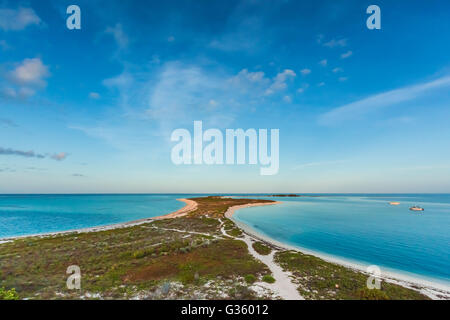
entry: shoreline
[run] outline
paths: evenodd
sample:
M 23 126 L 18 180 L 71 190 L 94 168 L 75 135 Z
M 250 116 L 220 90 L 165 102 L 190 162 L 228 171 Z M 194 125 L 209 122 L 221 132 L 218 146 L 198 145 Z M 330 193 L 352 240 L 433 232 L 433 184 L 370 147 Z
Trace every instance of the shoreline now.
M 258 231 L 244 223 L 233 218 L 235 211 L 241 209 L 251 207 L 278 204 L 282 202 L 277 201 L 273 203 L 266 203 L 234 206 L 229 208 L 225 214 L 225 217 L 233 221 L 244 232 L 255 239 L 266 243 L 271 246 L 279 249 L 292 250 L 317 257 L 325 261 L 343 266 L 362 273 L 368 274 L 366 269 L 369 264 L 360 263 L 333 256 L 297 246 L 281 242 L 270 237 Z M 450 299 L 450 287 L 442 283 L 435 281 L 423 279 L 393 271 L 383 271 L 380 278 L 384 281 L 400 285 L 408 288 L 417 290 L 433 299 Z
M 325 261 L 343 266 L 362 273 L 367 274 L 366 268 L 368 264 L 353 262 L 352 261 L 293 245 L 281 242 L 270 237 L 244 223 L 233 218 L 234 213 L 238 210 L 245 208 L 278 204 L 282 203 L 280 200 L 268 203 L 256 203 L 232 206 L 228 208 L 223 216 L 233 221 L 242 231 L 255 240 L 264 242 L 271 246 L 281 250 L 292 250 L 317 257 Z M 6 243 L 16 240 L 28 238 L 42 238 L 68 234 L 96 232 L 105 231 L 130 227 L 152 222 L 156 220 L 171 219 L 185 216 L 189 213 L 197 209 L 198 205 L 197 201 L 186 199 L 175 199 L 178 201 L 185 202 L 185 206 L 175 211 L 164 215 L 108 225 L 83 228 L 63 231 L 0 238 L 0 245 Z M 450 299 L 450 287 L 444 284 L 415 277 L 395 272 L 388 271 L 384 271 L 380 278 L 384 281 L 400 285 L 407 288 L 413 289 L 422 293 L 433 299 Z
M 158 216 L 154 217 L 135 220 L 113 224 L 75 229 L 68 230 L 64 231 L 60 231 L 43 233 L 8 237 L 0 238 L 0 244 L 7 243 L 14 240 L 22 239 L 34 237 L 46 237 L 69 234 L 74 233 L 85 233 L 94 232 L 105 231 L 135 226 L 142 224 L 151 222 L 157 220 L 175 218 L 187 215 L 190 212 L 196 210 L 197 206 L 197 202 L 182 198 L 184 199 L 175 199 L 178 201 L 184 202 L 185 206 L 180 209 L 165 215 Z

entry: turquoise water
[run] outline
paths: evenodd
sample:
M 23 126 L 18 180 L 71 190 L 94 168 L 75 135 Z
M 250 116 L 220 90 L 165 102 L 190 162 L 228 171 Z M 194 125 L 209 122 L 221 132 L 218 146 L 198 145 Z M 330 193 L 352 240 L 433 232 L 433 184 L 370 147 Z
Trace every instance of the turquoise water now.
M 260 198 L 283 201 L 280 205 L 248 208 L 237 211 L 233 218 L 248 225 L 257 231 L 277 240 L 285 243 L 356 262 L 378 265 L 392 270 L 411 273 L 450 285 L 450 195 L 326 195 L 318 197 L 282 198 L 265 197 L 260 195 L 247 195 L 253 198 Z M 175 199 L 201 195 L 172 195 L 150 194 L 148 195 L 0 195 L 0 238 L 68 230 L 113 224 L 162 215 L 182 208 L 185 204 Z M 422 213 L 410 212 L 409 207 L 416 204 L 423 206 L 426 210 Z M 388 201 L 398 201 L 402 203 L 398 206 L 389 206 Z
M 353 195 L 289 198 L 264 198 L 283 201 L 280 205 L 249 208 L 238 210 L 233 218 L 246 224 L 255 230 L 278 241 L 355 262 L 366 264 L 374 264 L 390 270 L 416 275 L 450 285 L 450 195 Z M 408 207 L 418 204 L 426 209 L 423 213 L 413 213 Z M 388 201 L 398 201 L 402 203 L 398 206 L 390 206 Z
M 0 195 L 0 239 L 8 237 L 69 230 L 90 227 L 107 225 L 163 215 L 182 208 L 185 204 L 175 199 L 186 197 L 186 195 L 153 195 Z

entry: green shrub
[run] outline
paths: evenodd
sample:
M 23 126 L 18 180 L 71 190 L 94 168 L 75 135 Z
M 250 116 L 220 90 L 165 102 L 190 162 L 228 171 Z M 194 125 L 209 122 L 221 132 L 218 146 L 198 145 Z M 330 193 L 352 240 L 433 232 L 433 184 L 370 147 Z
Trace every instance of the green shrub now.
M 11 290 L 7 290 L 4 288 L 0 288 L 0 300 L 19 300 L 19 296 L 16 291 L 15 288 L 9 289 Z
M 244 277 L 245 281 L 249 284 L 253 284 L 256 280 L 256 277 L 254 276 L 255 275 L 249 274 Z
M 371 289 L 366 288 L 358 290 L 357 295 L 361 300 L 389 300 L 389 297 L 384 291 L 376 289 Z
M 264 282 L 269 283 L 274 283 L 276 280 L 270 275 L 264 275 L 262 279 Z
M 262 255 L 267 255 L 271 253 L 272 249 L 269 247 L 260 242 L 254 242 L 252 245 L 253 249 L 258 253 Z

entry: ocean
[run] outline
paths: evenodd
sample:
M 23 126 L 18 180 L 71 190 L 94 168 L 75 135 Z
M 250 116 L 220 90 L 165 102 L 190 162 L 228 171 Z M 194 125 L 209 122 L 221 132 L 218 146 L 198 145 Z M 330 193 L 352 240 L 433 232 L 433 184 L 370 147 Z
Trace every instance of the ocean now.
M 381 269 L 398 272 L 450 285 L 450 194 L 376 194 L 371 195 L 365 194 L 324 194 L 301 197 L 268 197 L 264 195 L 245 195 L 249 197 L 283 201 L 279 205 L 247 208 L 236 211 L 233 219 L 245 224 L 256 231 L 277 241 L 322 254 L 365 265 L 378 265 Z M 137 194 L 105 195 L 0 195 L 0 238 L 62 231 L 113 224 L 158 216 L 181 209 L 185 204 L 175 199 L 200 196 L 185 194 Z M 420 213 L 408 210 L 411 205 L 420 205 L 426 210 Z M 397 201 L 401 204 L 397 206 L 389 205 L 389 201 Z
M 292 198 L 282 197 L 260 197 L 266 199 L 284 201 L 278 205 L 247 208 L 236 211 L 233 218 L 240 222 L 244 223 L 257 232 L 283 243 L 325 255 L 364 265 L 377 265 L 382 269 L 437 282 L 450 286 L 450 194 L 404 194 L 346 195 L 327 195 Z M 419 213 L 408 210 L 413 205 L 423 206 L 425 211 Z M 401 204 L 397 206 L 390 205 L 389 201 L 397 201 Z
M 0 195 L 0 238 L 53 232 L 108 225 L 158 216 L 172 212 L 184 207 L 185 203 L 175 200 L 187 195 L 141 194 L 133 194 L 109 195 L 104 195 Z

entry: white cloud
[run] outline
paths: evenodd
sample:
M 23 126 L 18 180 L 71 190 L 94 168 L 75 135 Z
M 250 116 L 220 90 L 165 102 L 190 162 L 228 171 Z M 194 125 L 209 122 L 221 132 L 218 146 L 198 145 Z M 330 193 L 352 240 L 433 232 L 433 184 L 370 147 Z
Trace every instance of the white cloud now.
M 347 46 L 347 39 L 333 39 L 327 42 L 323 43 L 323 46 L 331 48 L 338 47 L 343 47 Z
M 359 117 L 377 109 L 391 106 L 403 102 L 412 100 L 434 89 L 450 87 L 450 76 L 445 76 L 432 81 L 419 84 L 389 91 L 371 96 L 367 98 L 348 104 L 338 107 L 320 116 L 319 122 L 326 125 L 353 119 Z
M 130 86 L 133 82 L 134 80 L 132 76 L 128 73 L 127 72 L 123 72 L 123 73 L 115 77 L 106 79 L 101 83 L 107 87 L 112 88 L 125 89 Z
M 266 90 L 266 95 L 270 95 L 278 91 L 286 89 L 287 85 L 287 83 L 286 85 L 287 80 L 292 79 L 296 77 L 296 73 L 292 70 L 288 69 L 285 69 L 284 71 L 277 74 L 273 80 L 273 82 L 270 87 Z
M 264 82 L 268 82 L 268 80 L 265 76 L 264 72 L 249 72 L 248 69 L 243 69 L 235 76 L 231 79 L 232 82 L 238 85 L 243 83 L 244 82 L 259 83 Z
M 343 71 L 343 69 L 339 67 L 337 67 L 333 69 L 332 72 L 334 73 L 338 73 Z
M 319 82 L 317 86 L 320 87 L 325 86 L 325 82 L 320 82 L 320 84 Z
M 291 103 L 292 102 L 292 98 L 289 96 L 287 95 L 283 97 L 283 101 L 287 103 Z
M 29 8 L 19 8 L 17 9 L 0 9 L 0 29 L 7 31 L 16 31 L 25 29 L 28 25 L 38 25 L 41 23 L 41 19 L 37 16 L 33 9 Z
M 320 61 L 319 64 L 324 67 L 326 67 L 328 63 L 327 59 L 324 59 Z
M 89 96 L 90 98 L 95 100 L 100 98 L 100 94 L 96 92 L 93 92 L 89 93 Z
M 341 54 L 341 58 L 344 59 L 348 58 L 348 57 L 352 56 L 353 52 L 352 51 L 348 51 L 345 53 Z
M 41 59 L 37 58 L 31 59 L 26 59 L 19 64 L 10 74 L 11 79 L 18 84 L 36 86 L 45 86 L 46 84 L 45 80 L 50 74 L 47 66 L 42 63 Z
M 50 157 L 53 159 L 59 161 L 65 160 L 67 158 L 68 154 L 64 152 L 60 152 L 62 153 L 55 154 Z
M 122 24 L 118 23 L 113 27 L 108 27 L 105 31 L 105 33 L 110 34 L 113 36 L 116 42 L 120 49 L 123 49 L 127 47 L 129 42 L 129 38 L 123 30 Z
M 340 77 L 337 79 L 341 82 L 344 82 L 348 80 L 348 77 Z
M 303 75 L 307 75 L 311 73 L 311 70 L 307 68 L 303 69 L 299 72 Z
M 233 82 L 228 81 L 228 77 L 210 73 L 197 66 L 187 65 L 177 62 L 172 62 L 165 64 L 158 77 L 155 85 L 144 86 L 141 90 L 147 91 L 148 105 L 144 115 L 149 119 L 158 121 L 160 128 L 164 131 L 170 129 L 174 123 L 181 123 L 185 124 L 195 120 L 201 119 L 209 124 L 213 123 L 218 126 L 222 127 L 234 120 L 232 108 L 232 103 L 227 102 L 226 109 L 221 109 L 221 112 L 211 112 L 223 106 L 216 101 L 229 101 L 238 94 L 233 90 L 229 90 L 230 85 L 234 85 Z M 260 79 L 252 76 L 247 72 L 242 72 L 251 79 Z
M 299 88 L 298 90 L 297 88 L 297 93 L 302 93 L 306 90 L 303 88 Z
M 9 83 L 6 84 L 0 89 L 4 97 L 11 99 L 25 99 L 35 95 L 37 90 L 44 88 L 48 83 L 44 80 L 51 75 L 48 70 L 48 66 L 44 65 L 39 58 L 34 58 L 32 59 L 26 59 L 21 62 L 11 71 L 7 73 L 6 77 Z

